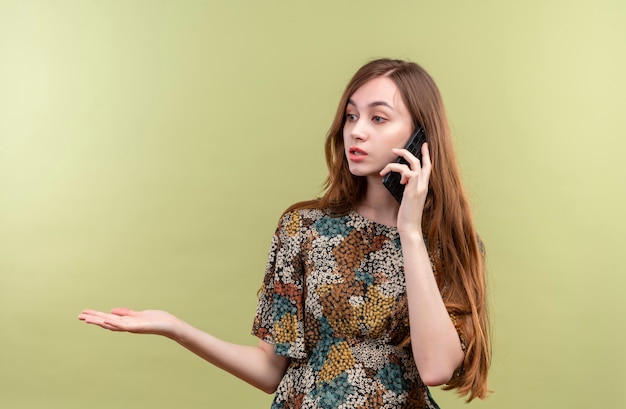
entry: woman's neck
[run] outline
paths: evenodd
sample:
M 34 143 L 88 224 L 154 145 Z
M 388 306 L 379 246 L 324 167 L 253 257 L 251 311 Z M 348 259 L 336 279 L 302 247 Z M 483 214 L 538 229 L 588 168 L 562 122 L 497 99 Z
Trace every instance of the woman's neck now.
M 397 202 L 384 186 L 380 178 L 373 180 L 373 178 L 368 178 L 367 190 L 365 196 L 356 207 L 356 211 L 362 216 L 377 223 L 389 226 L 396 226 L 399 207 Z

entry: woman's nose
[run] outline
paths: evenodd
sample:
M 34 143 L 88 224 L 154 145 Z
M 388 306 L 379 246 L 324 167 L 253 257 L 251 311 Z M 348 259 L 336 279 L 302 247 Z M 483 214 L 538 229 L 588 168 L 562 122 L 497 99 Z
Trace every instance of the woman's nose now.
M 362 141 L 367 139 L 367 132 L 365 124 L 361 120 L 357 120 L 359 121 L 354 122 L 352 128 L 351 126 L 350 135 L 354 140 L 358 140 Z

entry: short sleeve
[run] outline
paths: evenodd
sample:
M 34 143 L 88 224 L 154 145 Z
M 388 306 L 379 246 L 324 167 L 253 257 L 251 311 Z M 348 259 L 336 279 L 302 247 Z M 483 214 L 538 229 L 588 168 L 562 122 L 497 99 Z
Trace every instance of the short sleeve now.
M 283 215 L 280 221 L 271 242 L 263 284 L 259 292 L 259 299 L 252 329 L 252 334 L 264 341 L 274 345 L 275 354 L 297 359 L 306 358 L 304 338 L 304 315 L 303 296 L 304 266 L 301 250 L 302 231 L 300 217 L 297 210 Z

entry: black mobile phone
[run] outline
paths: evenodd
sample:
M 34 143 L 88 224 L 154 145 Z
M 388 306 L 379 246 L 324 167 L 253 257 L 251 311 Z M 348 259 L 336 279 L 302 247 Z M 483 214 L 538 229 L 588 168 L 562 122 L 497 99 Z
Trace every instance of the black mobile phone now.
M 385 186 L 397 201 L 399 203 L 401 203 L 402 198 L 405 187 L 406 186 L 400 183 L 401 175 L 396 172 L 390 172 L 384 176 L 382 181 Z M 424 129 L 418 125 L 413 133 L 410 137 L 408 143 L 404 147 L 421 161 L 422 159 L 421 149 L 423 144 L 426 140 L 426 135 Z M 396 163 L 404 164 L 408 165 L 408 162 L 402 157 L 398 157 Z

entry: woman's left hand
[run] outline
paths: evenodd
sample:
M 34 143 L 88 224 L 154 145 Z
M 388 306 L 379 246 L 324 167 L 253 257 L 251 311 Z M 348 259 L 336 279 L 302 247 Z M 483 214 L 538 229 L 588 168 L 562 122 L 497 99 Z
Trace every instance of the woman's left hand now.
M 395 154 L 404 158 L 409 164 L 409 166 L 396 163 L 391 163 L 385 166 L 380 173 L 383 176 L 391 171 L 399 173 L 401 177 L 400 183 L 404 184 L 405 188 L 402 200 L 398 214 L 397 227 L 399 232 L 416 232 L 421 234 L 421 223 L 424 206 L 428 190 L 429 182 L 432 166 L 427 143 L 424 143 L 421 148 L 422 158 L 422 162 L 406 149 L 392 149 Z

